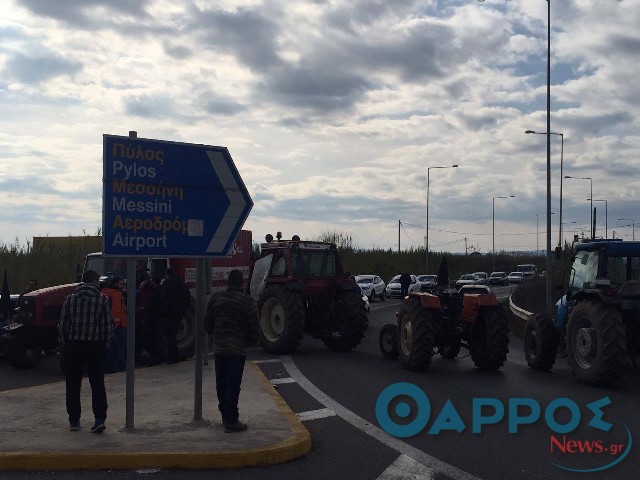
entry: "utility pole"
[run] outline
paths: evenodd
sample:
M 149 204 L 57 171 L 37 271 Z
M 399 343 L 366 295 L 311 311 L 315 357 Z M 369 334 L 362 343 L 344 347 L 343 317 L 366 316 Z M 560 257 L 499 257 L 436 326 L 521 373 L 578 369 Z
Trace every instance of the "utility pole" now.
M 464 238 L 465 242 L 465 255 L 469 254 L 468 253 L 467 242 L 467 237 Z
M 401 247 L 400 240 L 401 221 L 402 220 L 399 220 L 398 223 L 398 254 L 400 254 Z

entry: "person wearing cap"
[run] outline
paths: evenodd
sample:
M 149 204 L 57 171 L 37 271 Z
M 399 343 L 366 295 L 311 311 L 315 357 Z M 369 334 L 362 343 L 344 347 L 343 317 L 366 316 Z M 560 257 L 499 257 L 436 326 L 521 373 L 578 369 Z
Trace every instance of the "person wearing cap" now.
M 208 332 L 213 334 L 213 346 L 215 362 L 216 390 L 218 401 L 218 408 L 221 414 L 225 432 L 229 433 L 242 431 L 247 429 L 247 424 L 239 420 L 238 401 L 246 357 L 247 347 L 257 343 L 259 336 L 259 321 L 256 303 L 252 298 L 244 293 L 244 279 L 241 270 L 233 270 L 229 273 L 227 290 L 214 293 L 208 302 L 205 320 Z

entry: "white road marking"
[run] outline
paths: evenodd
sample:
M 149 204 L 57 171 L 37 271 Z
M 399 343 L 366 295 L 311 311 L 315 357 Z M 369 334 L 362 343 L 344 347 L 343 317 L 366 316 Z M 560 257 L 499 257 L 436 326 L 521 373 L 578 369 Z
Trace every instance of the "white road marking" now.
M 329 409 L 325 408 L 323 409 L 313 410 L 304 412 L 296 413 L 297 417 L 302 421 L 307 421 L 319 419 L 337 415 L 336 413 Z
M 428 478 L 433 478 L 436 473 L 442 473 L 458 480 L 479 480 L 481 479 L 454 466 L 440 460 L 390 435 L 378 427 L 368 422 L 343 406 L 323 392 L 304 376 L 295 364 L 291 356 L 287 355 L 281 357 L 283 364 L 293 379 L 316 400 L 355 427 L 392 449 L 411 458 L 425 466 L 427 472 L 431 472 Z
M 378 480 L 416 480 L 433 479 L 433 472 L 426 468 L 424 465 L 405 454 L 401 454 L 377 479 Z
M 297 381 L 290 377 L 286 377 L 282 378 L 278 378 L 272 379 L 270 381 L 272 385 L 277 385 L 291 383 L 297 383 L 295 382 Z
M 255 360 L 251 361 L 256 364 L 271 363 L 279 363 L 283 361 L 279 358 L 277 359 L 271 359 Z

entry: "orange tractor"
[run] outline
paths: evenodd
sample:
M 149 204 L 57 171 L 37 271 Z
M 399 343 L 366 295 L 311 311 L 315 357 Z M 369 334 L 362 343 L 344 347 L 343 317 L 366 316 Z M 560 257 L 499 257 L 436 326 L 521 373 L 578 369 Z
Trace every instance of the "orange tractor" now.
M 404 300 L 395 324 L 387 324 L 380 330 L 379 345 L 384 357 L 394 359 L 399 356 L 404 367 L 411 370 L 424 370 L 431 364 L 433 355 L 437 353 L 448 359 L 456 358 L 462 346 L 468 349 L 476 367 L 488 370 L 499 369 L 506 360 L 509 341 L 507 319 L 505 311 L 490 288 L 484 287 L 466 292 L 462 288 L 460 292 L 439 287 L 435 287 L 425 292 L 409 294 Z

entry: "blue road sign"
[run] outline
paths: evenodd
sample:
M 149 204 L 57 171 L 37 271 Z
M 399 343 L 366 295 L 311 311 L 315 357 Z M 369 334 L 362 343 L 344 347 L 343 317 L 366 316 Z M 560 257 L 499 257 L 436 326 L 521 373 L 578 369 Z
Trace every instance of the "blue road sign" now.
M 226 256 L 253 205 L 252 201 L 227 149 L 222 147 L 118 136 L 103 135 L 103 252 L 108 255 L 127 256 L 174 256 L 203 257 Z

